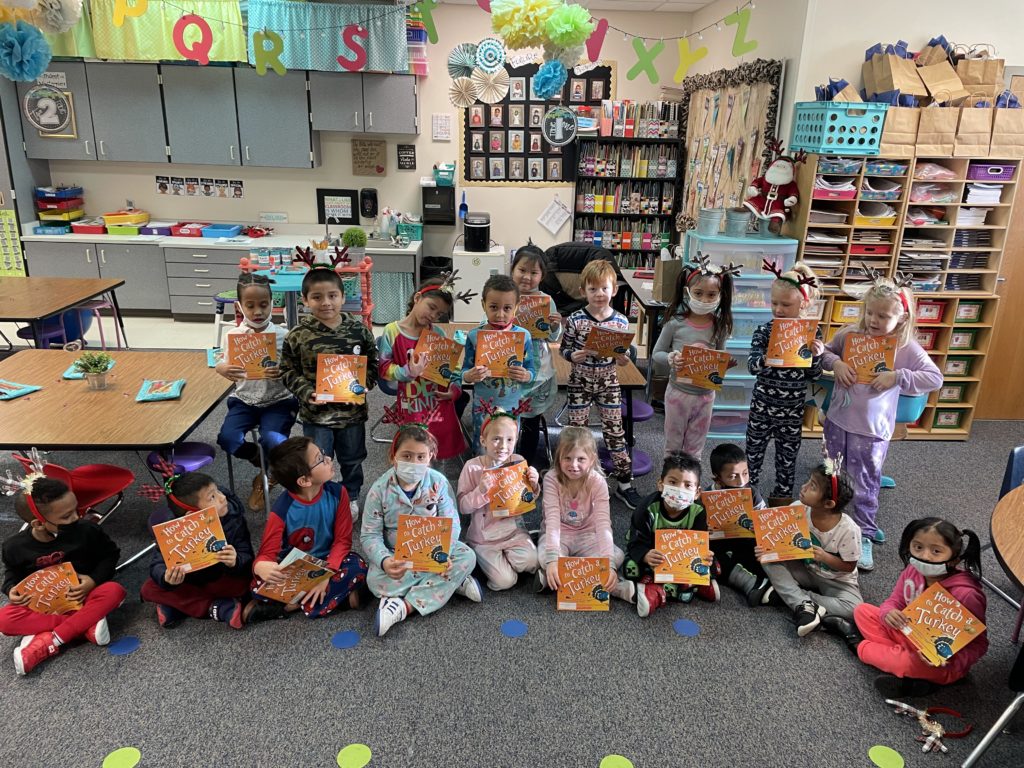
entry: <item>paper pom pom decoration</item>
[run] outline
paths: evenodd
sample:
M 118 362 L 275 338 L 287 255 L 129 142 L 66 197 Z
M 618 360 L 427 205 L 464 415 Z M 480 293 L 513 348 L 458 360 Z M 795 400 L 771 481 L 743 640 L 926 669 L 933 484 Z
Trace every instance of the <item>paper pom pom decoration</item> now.
M 545 25 L 548 40 L 556 46 L 564 48 L 572 48 L 583 45 L 593 32 L 595 25 L 591 20 L 590 12 L 585 8 L 579 5 L 563 5 L 554 10 L 548 18 Z
M 491 73 L 496 72 L 504 66 L 505 58 L 505 48 L 501 41 L 494 38 L 486 38 L 477 45 L 475 59 L 476 67 L 487 73 Z
M 546 23 L 550 16 L 560 7 L 564 5 L 563 0 L 492 0 L 491 5 L 492 30 L 502 37 L 507 48 L 516 49 L 541 46 L 547 38 Z
M 568 77 L 566 68 L 560 61 L 547 61 L 542 65 L 533 79 L 533 88 L 538 98 L 542 100 L 548 100 L 554 98 L 562 89 Z
M 452 104 L 458 108 L 466 108 L 472 105 L 476 101 L 478 94 L 478 88 L 475 82 L 469 77 L 459 77 L 454 79 L 449 91 L 449 97 Z
M 569 48 L 560 48 L 549 43 L 544 45 L 544 61 L 560 61 L 568 70 L 578 64 L 583 55 L 584 46 L 576 46 Z
M 31 9 L 36 8 L 37 0 L 4 0 L 0 3 L 0 7 Z
M 15 26 L 9 23 L 0 24 L 0 75 L 15 81 L 28 82 L 33 81 L 46 70 L 52 56 L 50 47 L 39 29 L 19 19 Z
M 82 14 L 82 0 L 39 0 L 36 15 L 40 28 L 45 32 L 51 34 L 60 34 L 69 30 L 77 24 Z
M 501 101 L 508 94 L 510 82 L 508 72 L 503 68 L 493 73 L 488 73 L 478 68 L 473 73 L 472 80 L 477 89 L 477 98 L 486 103 L 491 104 Z
M 447 64 L 449 76 L 454 79 L 461 77 L 470 77 L 476 65 L 476 53 L 477 45 L 470 43 L 463 43 L 455 47 L 449 55 Z

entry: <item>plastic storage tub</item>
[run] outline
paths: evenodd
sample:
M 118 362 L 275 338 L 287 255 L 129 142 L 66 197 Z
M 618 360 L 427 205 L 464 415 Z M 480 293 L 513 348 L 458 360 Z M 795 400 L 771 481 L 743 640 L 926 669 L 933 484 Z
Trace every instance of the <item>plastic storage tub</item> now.
M 242 225 L 220 224 L 210 224 L 202 229 L 202 237 L 207 238 L 234 237 L 241 233 Z
M 140 232 L 140 226 L 136 224 L 115 224 L 107 226 L 107 232 L 112 235 L 133 236 L 137 236 Z
M 981 163 L 975 162 L 969 165 L 966 176 L 967 180 L 976 180 L 983 181 L 987 180 L 1006 181 L 1012 180 L 1016 169 L 1016 164 Z
M 842 212 L 818 210 L 812 209 L 809 213 L 808 221 L 812 224 L 846 224 L 848 219 L 848 214 Z
M 81 219 L 71 224 L 71 230 L 76 234 L 104 234 L 106 231 L 106 227 L 102 218 L 96 217 L 97 218 Z
M 835 298 L 833 301 L 832 313 L 831 318 L 833 323 L 840 323 L 842 324 L 855 322 L 860 319 L 864 307 L 860 301 Z
M 60 186 L 56 187 L 36 187 L 35 192 L 36 199 L 63 199 L 79 197 L 83 197 L 83 188 L 78 186 L 63 187 Z
M 714 406 L 727 406 L 749 408 L 752 397 L 752 392 L 756 382 L 756 378 L 751 376 L 729 378 L 727 374 L 720 391 L 716 395 Z
M 870 244 L 854 243 L 850 247 L 850 251 L 851 255 L 887 255 L 891 253 L 892 247 L 891 243 Z
M 143 225 L 148 223 L 150 217 L 148 213 L 144 211 L 134 210 L 122 210 L 114 212 L 107 213 L 102 216 L 107 226 L 121 224 L 132 224 Z
M 33 234 L 38 235 L 66 235 L 71 233 L 70 227 L 66 224 L 53 223 L 53 224 L 34 225 L 33 230 Z
M 79 197 L 74 198 L 58 199 L 52 199 L 48 198 L 42 199 L 37 199 L 36 204 L 37 209 L 41 211 L 48 210 L 68 210 L 82 208 L 84 201 Z
M 938 403 L 959 403 L 963 401 L 967 387 L 967 383 L 944 383 L 938 392 L 937 399 Z
M 789 149 L 793 151 L 802 149 L 808 152 L 828 152 L 855 155 L 877 155 L 886 113 L 887 105 L 875 103 L 816 102 L 799 102 L 794 105 L 794 119 Z
M 938 429 L 959 429 L 964 413 L 961 409 L 936 409 L 934 420 L 933 428 Z
M 971 367 L 974 358 L 970 357 L 965 357 L 951 356 L 946 359 L 943 369 L 943 375 L 948 376 L 961 376 L 965 377 L 970 376 Z
M 171 226 L 171 235 L 179 237 L 201 237 L 203 228 L 209 226 L 209 223 L 198 223 L 194 222 L 188 223 L 184 222 Z
M 750 309 L 771 309 L 771 286 L 774 281 L 769 279 L 761 279 L 741 276 L 733 279 L 733 285 L 732 306 L 734 310 L 739 308 Z
M 751 310 L 733 309 L 733 316 L 734 325 L 732 341 L 749 343 L 756 328 L 772 318 L 772 314 L 771 310 Z
M 955 323 L 980 323 L 984 302 L 979 301 L 960 300 L 958 304 L 955 315 Z
M 950 350 L 967 351 L 975 349 L 977 329 L 954 329 L 951 333 L 948 348 Z
M 896 213 L 891 207 L 884 203 L 880 202 L 865 201 L 858 205 L 857 211 L 854 220 L 856 226 L 890 226 L 894 224 L 896 220 Z
M 917 323 L 922 324 L 941 324 L 943 320 L 947 304 L 946 300 L 924 299 L 918 299 L 916 303 L 917 315 Z
M 747 424 L 749 417 L 749 408 L 739 410 L 713 410 L 709 431 L 709 436 L 718 435 L 725 435 L 733 438 L 745 436 Z
M 938 329 L 918 329 L 916 332 L 916 342 L 925 350 L 932 350 L 936 348 L 938 333 Z
M 423 224 L 418 222 L 403 222 L 398 224 L 396 233 L 400 236 L 404 235 L 412 241 L 423 240 Z
M 38 218 L 40 222 L 70 222 L 84 217 L 84 211 L 80 209 L 73 210 L 43 211 L 38 211 Z
M 150 221 L 145 225 L 140 227 L 140 234 L 147 235 L 154 235 L 167 236 L 171 235 L 171 230 L 175 223 L 171 222 Z

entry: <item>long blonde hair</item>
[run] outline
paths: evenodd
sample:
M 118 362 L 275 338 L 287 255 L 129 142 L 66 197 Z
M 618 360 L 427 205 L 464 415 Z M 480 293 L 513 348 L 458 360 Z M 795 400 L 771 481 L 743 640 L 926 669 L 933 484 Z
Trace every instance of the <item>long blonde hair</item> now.
M 591 472 L 595 471 L 603 474 L 598 459 L 597 445 L 592 433 L 589 428 L 574 426 L 562 428 L 553 460 L 553 470 L 560 485 L 568 483 L 570 479 L 563 475 L 561 468 L 561 459 L 570 452 L 578 448 L 583 450 L 592 461 Z
M 866 310 L 868 302 L 876 300 L 884 300 L 894 302 L 903 312 L 895 333 L 897 340 L 897 347 L 902 347 L 908 344 L 914 336 L 916 324 L 916 307 L 911 288 L 907 286 L 898 286 L 890 279 L 881 277 L 876 279 L 861 298 L 862 309 L 861 316 L 853 328 L 857 333 L 867 333 Z

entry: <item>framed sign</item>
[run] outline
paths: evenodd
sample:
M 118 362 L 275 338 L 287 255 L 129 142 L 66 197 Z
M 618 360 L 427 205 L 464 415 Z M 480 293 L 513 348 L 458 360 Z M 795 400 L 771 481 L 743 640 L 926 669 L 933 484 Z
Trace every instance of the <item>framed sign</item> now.
M 27 121 L 38 130 L 40 138 L 65 138 L 76 139 L 77 135 L 72 94 L 49 85 L 41 84 L 30 88 L 25 94 L 22 105 L 23 113 Z
M 358 191 L 353 189 L 333 189 L 317 188 L 317 197 L 318 222 L 322 224 L 358 224 Z
M 413 144 L 397 144 L 397 166 L 399 170 L 416 170 L 416 146 Z
M 570 143 L 575 139 L 577 132 L 577 125 L 576 114 L 571 110 L 563 106 L 556 106 L 547 111 L 543 118 L 543 134 L 548 143 L 556 147 L 564 146 Z

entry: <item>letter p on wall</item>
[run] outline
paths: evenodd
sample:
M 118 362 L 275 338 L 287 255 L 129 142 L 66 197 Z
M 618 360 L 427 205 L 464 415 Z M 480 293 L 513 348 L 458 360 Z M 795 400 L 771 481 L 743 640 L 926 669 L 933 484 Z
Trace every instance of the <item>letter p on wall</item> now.
M 148 10 L 148 0 L 135 0 L 133 4 L 129 4 L 128 0 L 115 0 L 112 20 L 114 27 L 122 27 L 127 17 L 140 17 Z

